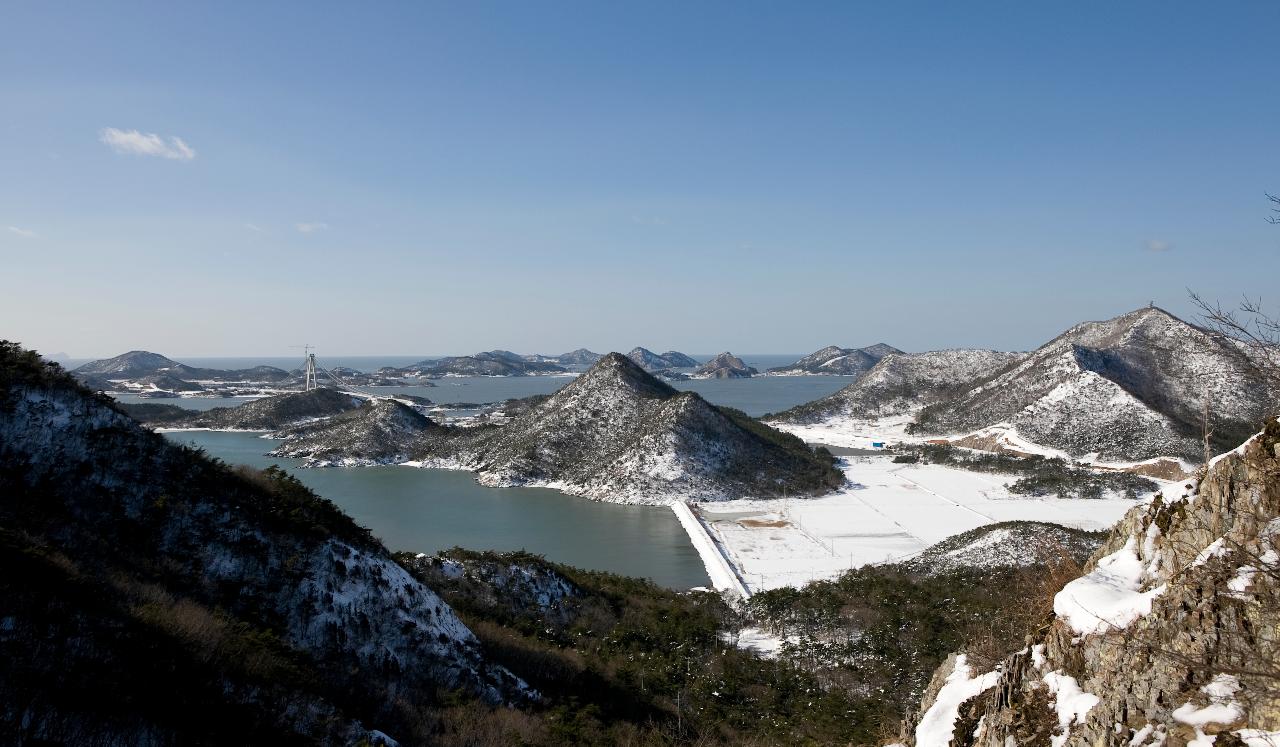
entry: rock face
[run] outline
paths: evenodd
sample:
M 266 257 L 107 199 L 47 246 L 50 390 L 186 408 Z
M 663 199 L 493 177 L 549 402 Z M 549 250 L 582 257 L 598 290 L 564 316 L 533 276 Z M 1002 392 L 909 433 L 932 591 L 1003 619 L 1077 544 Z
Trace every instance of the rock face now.
M 195 743 L 352 743 L 378 740 L 369 727 L 413 729 L 406 706 L 431 703 L 439 689 L 463 688 L 495 701 L 519 696 L 523 684 L 483 658 L 477 640 L 435 593 L 409 575 L 367 532 L 283 473 L 232 471 L 147 430 L 34 355 L 5 342 L 0 353 L 0 553 L 6 572 L 0 580 L 0 702 L 18 707 L 0 712 L 0 732 L 19 743 L 168 744 Z
M 1173 456 L 1198 461 L 1203 450 L 1199 435 L 1204 396 L 1208 392 L 1217 447 L 1226 448 L 1248 436 L 1274 398 L 1238 370 L 1239 353 L 1201 329 L 1157 308 L 1144 308 L 1104 322 L 1087 322 L 1074 327 L 1017 362 L 957 396 L 929 407 L 918 417 L 919 433 L 958 434 L 998 425 L 1035 444 L 1058 449 L 1074 457 L 1097 453 L 1102 460 L 1139 461 L 1161 456 Z
M 800 375 L 804 374 L 827 375 L 860 375 L 871 369 L 884 357 L 891 354 L 900 354 L 904 352 L 883 343 L 862 348 L 843 348 L 836 346 L 828 346 L 806 356 L 789 365 L 769 369 L 768 373 L 778 375 Z
M 1280 735 L 1280 530 L 1280 423 L 1274 422 L 1236 451 L 1217 458 L 1197 485 L 1167 490 L 1150 503 L 1133 508 L 1086 567 L 1085 575 L 1067 584 L 1054 599 L 1055 620 L 1029 647 L 1002 662 L 981 691 L 963 699 L 946 728 L 946 741 L 935 738 L 940 731 L 918 728 L 947 709 L 939 706 L 947 694 L 926 699 L 913 743 L 997 746 L 1010 745 L 1250 745 L 1273 744 Z M 956 662 L 938 676 L 959 678 Z
M 724 352 L 698 367 L 693 374 L 693 378 L 749 378 L 759 373 L 756 369 L 747 365 L 740 359 L 728 352 Z
M 236 407 L 214 408 L 207 411 L 189 411 L 189 415 L 183 418 L 174 418 L 171 411 L 147 410 L 138 409 L 130 411 L 147 422 L 154 416 L 154 422 L 172 428 L 205 428 L 217 430 L 250 430 L 273 431 L 306 421 L 329 417 L 361 407 L 362 399 L 353 395 L 326 388 L 319 388 L 308 391 L 275 395 L 247 402 Z
M 887 355 L 858 380 L 827 397 L 798 406 L 772 417 L 778 421 L 804 424 L 825 422 L 836 419 L 871 420 L 911 414 L 927 405 L 943 400 L 1006 365 L 1021 358 L 1020 354 L 974 349 L 954 349 L 919 353 L 895 353 Z
M 284 442 L 269 453 L 274 456 L 306 458 L 309 466 L 358 466 L 399 463 L 409 460 L 411 451 L 419 448 L 422 441 L 433 438 L 444 438 L 449 430 L 410 407 L 391 399 L 379 399 L 365 402 L 360 407 L 317 422 L 293 427 L 272 434 L 272 438 L 282 438 Z
M 453 460 L 477 471 L 480 482 L 491 485 L 550 485 L 578 495 L 621 502 L 664 503 L 676 498 L 714 500 L 745 495 L 822 494 L 843 481 L 829 454 L 814 451 L 792 436 L 779 433 L 736 411 L 714 407 L 693 392 L 679 392 L 650 375 L 626 357 L 611 352 L 586 373 L 550 397 L 528 409 L 506 425 L 435 446 L 423 456 Z
M 523 357 L 511 352 L 499 350 L 479 353 L 469 356 L 448 357 L 437 360 L 426 360 L 406 367 L 400 371 L 406 374 L 429 376 L 523 376 L 556 373 L 565 373 L 566 369 L 554 363 L 527 360 Z

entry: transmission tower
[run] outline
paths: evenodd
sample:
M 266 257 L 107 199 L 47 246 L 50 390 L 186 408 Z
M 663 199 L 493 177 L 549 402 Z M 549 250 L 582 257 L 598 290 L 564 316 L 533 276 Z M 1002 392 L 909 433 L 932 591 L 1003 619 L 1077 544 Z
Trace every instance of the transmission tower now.
M 308 353 L 306 359 L 304 390 L 309 391 L 317 388 L 316 373 L 316 363 L 314 353 Z

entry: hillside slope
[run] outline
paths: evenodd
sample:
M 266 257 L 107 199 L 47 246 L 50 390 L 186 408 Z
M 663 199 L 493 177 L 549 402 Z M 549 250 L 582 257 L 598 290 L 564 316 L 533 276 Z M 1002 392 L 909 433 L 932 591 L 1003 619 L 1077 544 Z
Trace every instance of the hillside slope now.
M 81 743 L 128 744 L 379 741 L 364 723 L 420 741 L 430 720 L 426 711 L 444 690 L 461 689 L 493 701 L 522 697 L 522 683 L 483 659 L 477 640 L 434 592 L 410 576 L 366 531 L 282 472 L 232 471 L 145 429 L 67 375 L 10 343 L 0 343 L 0 554 L 7 572 L 0 576 L 0 741 L 8 743 Z
M 1280 508 L 1280 423 L 1274 422 L 1237 450 L 1215 459 L 1202 482 L 1172 491 L 1130 511 L 1089 563 L 1083 576 L 1067 584 L 1054 598 L 1055 619 L 1030 645 L 983 676 L 963 658 L 954 658 L 940 667 L 920 715 L 910 726 L 907 742 L 917 745 L 1070 745 L 1274 745 L 1280 736 Z

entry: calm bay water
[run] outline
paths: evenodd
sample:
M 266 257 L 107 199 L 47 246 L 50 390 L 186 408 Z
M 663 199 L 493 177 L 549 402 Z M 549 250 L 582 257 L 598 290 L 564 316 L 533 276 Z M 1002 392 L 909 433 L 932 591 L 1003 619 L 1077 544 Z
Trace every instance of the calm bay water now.
M 754 417 L 776 412 L 829 395 L 853 381 L 854 377 L 826 376 L 770 377 L 744 379 L 719 379 L 672 382 L 674 388 L 695 391 L 714 404 L 737 408 Z M 370 391 L 417 395 L 442 404 L 499 402 L 506 399 L 553 393 L 572 380 L 573 376 L 532 376 L 528 377 L 453 377 L 434 380 L 435 386 L 376 387 Z M 298 367 L 296 359 L 194 358 L 181 361 L 189 365 L 214 368 L 243 368 L 255 365 L 273 365 L 284 368 Z M 141 399 L 133 395 L 121 394 L 116 397 L 123 402 L 160 402 L 198 410 L 237 405 L 245 400 L 238 398 L 207 398 Z M 402 356 L 398 357 L 344 357 L 325 361 L 323 365 L 346 366 L 370 372 L 384 365 L 405 366 L 422 357 Z M 761 370 L 790 363 L 799 355 L 743 355 L 744 362 Z M 695 356 L 702 359 L 712 356 Z
M 669 588 L 682 589 L 710 584 L 703 565 L 673 513 L 668 508 L 600 503 L 541 488 L 487 488 L 476 483 L 470 473 L 391 466 L 379 467 L 299 469 L 296 460 L 263 456 L 275 443 L 249 433 L 166 432 L 171 440 L 204 448 L 208 454 L 230 463 L 261 467 L 278 464 L 375 533 L 390 549 L 430 553 L 456 546 L 477 550 L 527 550 L 569 565 L 648 578 Z

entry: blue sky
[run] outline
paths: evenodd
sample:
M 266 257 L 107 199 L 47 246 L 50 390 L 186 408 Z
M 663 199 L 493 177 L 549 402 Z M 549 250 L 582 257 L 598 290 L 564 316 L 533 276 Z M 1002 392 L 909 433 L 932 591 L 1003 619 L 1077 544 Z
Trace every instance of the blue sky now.
M 1280 3 L 1104 3 L 416 3 L 6 4 L 0 50 L 0 337 L 83 358 L 143 347 L 172 355 L 289 355 L 289 345 L 308 341 L 333 354 L 454 353 L 497 348 L 554 353 L 576 347 L 805 352 L 827 344 L 862 345 L 882 340 L 910 350 L 967 345 L 1025 350 L 1074 324 L 1155 302 L 1189 317 L 1186 287 L 1229 301 L 1244 293 L 1274 302 L 1280 267 L 1280 228 L 1267 224 L 1266 192 L 1280 193 L 1280 99 L 1274 79 Z

